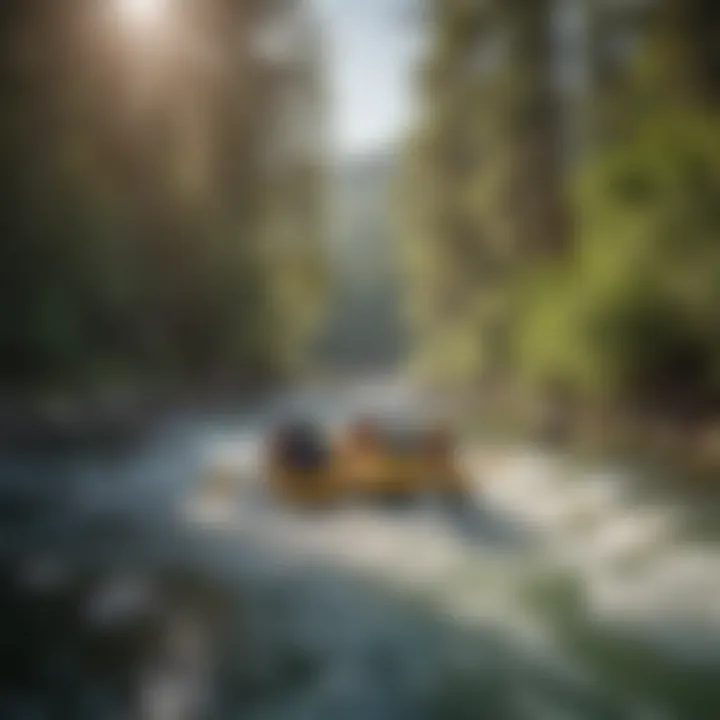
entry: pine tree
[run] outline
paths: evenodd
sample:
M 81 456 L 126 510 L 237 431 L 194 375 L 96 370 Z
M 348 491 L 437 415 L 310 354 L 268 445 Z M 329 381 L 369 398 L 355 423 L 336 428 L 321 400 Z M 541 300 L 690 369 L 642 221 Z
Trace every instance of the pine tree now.
M 278 136 L 271 133 L 288 97 L 300 97 L 311 111 L 322 114 L 320 98 L 305 76 L 288 76 L 284 82 L 271 82 L 274 71 L 257 45 L 262 33 L 276 22 L 282 3 L 192 0 L 167 5 L 170 16 L 157 35 L 116 21 L 114 4 L 82 0 L 9 0 L 0 7 L 0 97 L 3 243 L 0 247 L 0 303 L 15 310 L 0 321 L 0 373 L 6 381 L 80 383 L 114 374 L 204 381 L 216 376 L 239 380 L 280 373 L 307 342 L 307 308 L 294 296 L 277 301 L 281 269 L 307 277 L 321 266 L 321 147 L 310 148 L 301 162 L 281 154 L 274 167 L 279 182 L 268 182 L 267 166 Z M 283 265 L 267 262 L 265 228 L 281 202 L 297 239 L 297 258 Z M 308 8 L 301 0 L 286 0 L 291 31 L 305 25 Z M 297 47 L 296 67 L 317 69 L 314 45 Z
M 417 217 L 409 220 L 405 243 L 409 266 L 423 269 L 424 275 L 409 279 L 420 321 L 422 342 L 431 356 L 440 354 L 439 364 L 455 360 L 455 370 L 475 379 L 485 372 L 502 376 L 510 363 L 509 333 L 513 322 L 513 288 L 531 262 L 561 252 L 564 246 L 563 161 L 559 100 L 555 92 L 551 1 L 523 1 L 478 3 L 458 1 L 435 3 L 431 21 L 431 48 L 424 68 L 425 113 L 411 150 L 406 176 L 423 199 L 403 201 Z

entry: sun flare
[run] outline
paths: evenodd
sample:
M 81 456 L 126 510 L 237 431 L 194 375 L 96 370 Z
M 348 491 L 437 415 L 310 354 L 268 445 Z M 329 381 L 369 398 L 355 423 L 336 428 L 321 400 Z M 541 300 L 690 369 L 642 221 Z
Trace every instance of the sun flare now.
M 120 0 L 123 13 L 129 20 L 138 25 L 147 25 L 156 23 L 160 18 L 165 10 L 167 0 Z

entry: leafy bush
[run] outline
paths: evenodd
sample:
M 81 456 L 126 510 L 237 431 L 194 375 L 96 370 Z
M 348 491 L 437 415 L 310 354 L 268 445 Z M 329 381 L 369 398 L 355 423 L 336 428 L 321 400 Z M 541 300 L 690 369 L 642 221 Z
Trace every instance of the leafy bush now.
M 647 122 L 634 141 L 594 161 L 581 179 L 577 201 L 579 222 L 575 250 L 563 261 L 533 273 L 522 294 L 522 316 L 517 335 L 518 362 L 525 376 L 535 382 L 562 382 L 578 391 L 641 398 L 653 396 L 707 402 L 720 396 L 720 132 L 714 119 L 667 116 Z

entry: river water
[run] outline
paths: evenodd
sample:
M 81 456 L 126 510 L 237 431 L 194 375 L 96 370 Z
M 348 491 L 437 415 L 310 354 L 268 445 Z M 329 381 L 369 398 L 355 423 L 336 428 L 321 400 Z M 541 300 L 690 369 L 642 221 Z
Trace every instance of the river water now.
M 396 383 L 379 381 L 305 388 L 239 412 L 178 417 L 140 445 L 112 450 L 7 456 L 0 461 L 4 641 L 0 654 L 0 718 L 302 718 L 414 719 L 419 718 L 695 720 L 720 717 L 720 562 L 711 500 L 687 502 L 663 491 L 638 468 L 581 465 L 531 447 L 467 447 L 463 460 L 474 476 L 474 508 L 457 511 L 424 501 L 405 509 L 346 507 L 323 513 L 301 513 L 280 509 L 264 494 L 257 463 L 263 432 L 282 416 L 307 414 L 332 425 L 362 410 L 415 415 L 425 409 L 416 394 Z M 238 478 L 237 493 L 223 503 L 202 497 L 202 477 L 227 470 Z

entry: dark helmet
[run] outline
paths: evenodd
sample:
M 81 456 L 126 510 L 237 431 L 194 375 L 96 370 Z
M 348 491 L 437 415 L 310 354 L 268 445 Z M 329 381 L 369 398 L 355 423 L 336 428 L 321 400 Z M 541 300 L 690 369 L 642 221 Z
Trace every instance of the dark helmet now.
M 321 430 L 311 423 L 304 421 L 293 421 L 281 425 L 275 432 L 271 446 L 271 456 L 275 461 L 295 470 L 315 470 L 320 468 L 328 461 L 329 453 L 325 439 Z

